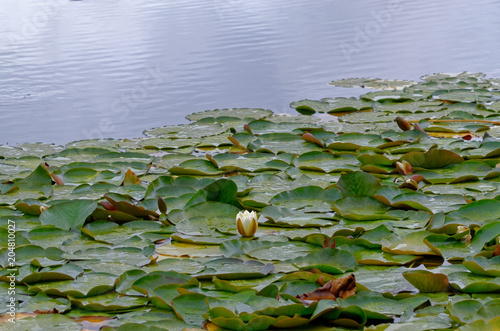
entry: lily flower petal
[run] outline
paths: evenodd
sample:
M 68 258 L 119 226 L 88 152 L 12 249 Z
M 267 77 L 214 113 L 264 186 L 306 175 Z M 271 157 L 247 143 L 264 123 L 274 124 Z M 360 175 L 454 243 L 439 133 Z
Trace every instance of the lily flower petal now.
M 243 236 L 253 236 L 255 233 L 257 229 L 258 225 L 257 219 L 257 215 L 255 211 L 249 212 L 246 210 L 238 213 L 236 217 L 237 228 L 239 233 Z

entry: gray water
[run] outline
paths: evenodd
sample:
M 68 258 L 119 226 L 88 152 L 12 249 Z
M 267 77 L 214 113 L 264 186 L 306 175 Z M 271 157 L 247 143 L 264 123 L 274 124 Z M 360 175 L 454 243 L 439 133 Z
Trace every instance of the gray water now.
M 192 112 L 218 108 L 255 107 L 270 109 L 276 112 L 294 113 L 289 103 L 299 99 L 360 95 L 364 89 L 347 90 L 327 85 L 331 80 L 350 77 L 375 77 L 391 79 L 417 79 L 422 75 L 435 72 L 479 71 L 494 77 L 500 77 L 500 2 L 492 0 L 467 1 L 463 0 L 419 1 L 378 0 L 354 1 L 324 0 L 105 0 L 0 0 L 0 143 L 43 142 L 65 143 L 80 139 L 106 137 L 137 137 L 146 128 L 187 122 L 183 117 Z

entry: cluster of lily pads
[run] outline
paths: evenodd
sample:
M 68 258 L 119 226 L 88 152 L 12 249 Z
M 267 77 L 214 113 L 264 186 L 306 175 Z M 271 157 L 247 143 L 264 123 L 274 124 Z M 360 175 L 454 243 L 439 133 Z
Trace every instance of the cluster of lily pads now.
M 384 330 L 429 330 L 433 329 L 492 330 L 500 328 L 500 79 L 488 79 L 480 73 L 425 75 L 420 82 L 353 79 L 331 82 L 338 86 L 361 86 L 381 89 L 355 98 L 303 100 L 291 104 L 299 115 L 280 115 L 264 109 L 221 109 L 189 114 L 191 123 L 145 130 L 145 137 L 134 139 L 81 140 L 62 146 L 39 143 L 0 147 L 0 314 L 0 330 L 80 330 L 84 327 L 105 330 L 260 330 L 275 329 L 320 331 L 351 329 Z M 258 212 L 259 227 L 253 236 L 240 236 L 235 216 L 245 210 Z M 15 297 L 15 325 L 8 321 L 10 297 Z M 15 226 L 15 249 L 8 241 Z M 15 295 L 9 294 L 14 271 Z

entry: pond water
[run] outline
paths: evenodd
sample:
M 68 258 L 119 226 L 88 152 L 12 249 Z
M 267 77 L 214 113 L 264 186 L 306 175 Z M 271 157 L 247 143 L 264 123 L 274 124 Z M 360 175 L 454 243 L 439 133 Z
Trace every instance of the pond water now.
M 331 80 L 350 77 L 375 77 L 393 79 L 417 79 L 422 75 L 435 72 L 479 71 L 495 77 L 500 76 L 498 56 L 500 49 L 500 2 L 491 0 L 446 0 L 438 1 L 368 0 L 364 1 L 304 0 L 173 0 L 165 1 L 131 0 L 87 0 L 79 1 L 57 0 L 0 0 L 0 144 L 42 141 L 60 143 L 87 138 L 108 137 L 124 138 L 140 136 L 143 129 L 187 122 L 183 117 L 191 112 L 219 108 L 246 107 L 268 108 L 276 112 L 294 113 L 288 104 L 299 99 L 359 95 L 365 91 L 361 89 L 346 90 L 327 85 Z

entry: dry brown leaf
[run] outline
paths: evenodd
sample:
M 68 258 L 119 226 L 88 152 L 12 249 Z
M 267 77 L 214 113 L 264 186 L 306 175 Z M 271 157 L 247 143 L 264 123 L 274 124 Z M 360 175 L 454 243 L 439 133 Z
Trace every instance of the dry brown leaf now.
M 312 292 L 301 294 L 303 295 L 297 295 L 298 300 L 317 301 L 324 299 L 335 300 L 339 297 L 344 299 L 355 294 L 356 290 L 356 285 L 354 273 L 350 275 L 342 278 L 331 280 L 321 287 Z

